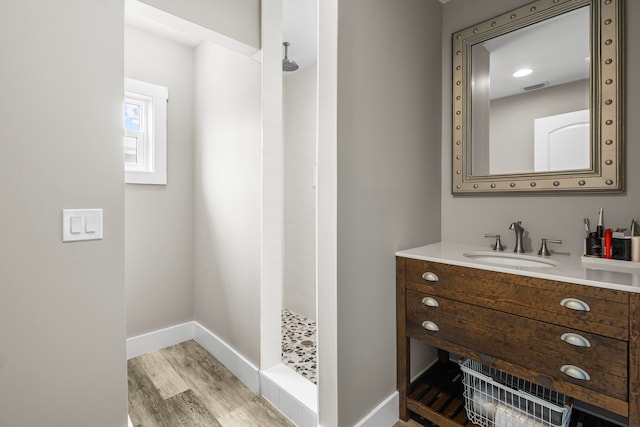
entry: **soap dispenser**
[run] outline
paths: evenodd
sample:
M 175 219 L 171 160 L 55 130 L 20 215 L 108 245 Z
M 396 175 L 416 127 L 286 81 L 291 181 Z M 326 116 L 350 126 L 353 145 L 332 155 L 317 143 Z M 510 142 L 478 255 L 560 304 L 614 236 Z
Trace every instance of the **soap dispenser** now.
M 640 227 L 636 219 L 632 219 L 630 228 L 631 230 L 630 234 L 631 238 L 631 261 L 636 262 L 640 262 Z

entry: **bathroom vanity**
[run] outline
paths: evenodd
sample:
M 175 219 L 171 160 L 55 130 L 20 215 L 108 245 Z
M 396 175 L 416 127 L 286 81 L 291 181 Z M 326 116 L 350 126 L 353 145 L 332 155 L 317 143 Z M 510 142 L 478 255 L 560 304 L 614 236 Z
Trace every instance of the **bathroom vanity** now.
M 457 365 L 449 361 L 449 353 L 476 361 L 628 418 L 628 426 L 640 426 L 640 264 L 617 265 L 588 264 L 576 256 L 552 255 L 549 262 L 538 265 L 533 257 L 522 257 L 524 267 L 517 255 L 506 255 L 510 260 L 493 259 L 490 251 L 463 245 L 437 243 L 397 253 L 397 376 L 400 399 L 400 419 L 405 420 L 414 412 L 442 427 L 470 425 L 466 417 Z M 423 341 L 439 349 L 439 362 L 412 384 L 410 374 L 410 339 Z

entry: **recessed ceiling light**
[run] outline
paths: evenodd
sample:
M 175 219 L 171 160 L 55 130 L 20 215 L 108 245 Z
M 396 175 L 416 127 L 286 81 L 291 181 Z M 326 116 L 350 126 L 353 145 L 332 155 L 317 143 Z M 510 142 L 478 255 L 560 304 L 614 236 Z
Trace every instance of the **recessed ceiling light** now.
M 531 69 L 527 68 L 523 68 L 513 73 L 513 77 L 524 77 L 529 75 L 534 71 Z

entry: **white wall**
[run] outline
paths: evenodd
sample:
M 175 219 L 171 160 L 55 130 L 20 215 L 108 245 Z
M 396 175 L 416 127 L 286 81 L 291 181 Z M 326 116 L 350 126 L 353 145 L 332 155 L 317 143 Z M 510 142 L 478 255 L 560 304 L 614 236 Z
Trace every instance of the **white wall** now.
M 260 369 L 267 369 L 281 362 L 281 322 L 283 271 L 283 193 L 284 189 L 283 176 L 284 171 L 282 73 L 281 57 L 282 47 L 282 31 L 283 9 L 282 0 L 263 0 L 261 4 L 262 68 L 261 76 L 262 102 L 262 176 L 261 188 L 262 194 L 261 207 L 262 211 L 261 226 L 260 325 L 261 329 L 260 342 Z
M 139 0 L 147 4 L 163 11 L 194 23 L 256 48 L 260 48 L 260 0 L 183 0 L 179 1 L 169 0 Z
M 583 217 L 590 217 L 593 224 L 597 219 L 598 208 L 604 207 L 606 227 L 628 227 L 632 217 L 640 217 L 640 169 L 634 163 L 640 160 L 640 145 L 635 142 L 635 136 L 640 130 L 640 122 L 634 119 L 640 112 L 640 100 L 632 95 L 640 92 L 640 82 L 632 78 L 640 68 L 640 51 L 630 48 L 636 40 L 640 40 L 640 27 L 631 25 L 626 26 L 626 51 L 625 55 L 626 91 L 625 128 L 626 150 L 626 192 L 622 194 L 563 194 L 542 196 L 510 195 L 452 197 L 451 192 L 451 33 L 527 3 L 530 0 L 485 0 L 482 8 L 478 8 L 476 0 L 452 0 L 444 4 L 444 15 L 442 33 L 442 152 L 442 237 L 444 241 L 488 244 L 482 233 L 499 233 L 503 235 L 503 243 L 513 248 L 516 236 L 506 228 L 515 220 L 521 220 L 528 233 L 525 249 L 530 252 L 539 250 L 540 238 L 563 239 L 563 245 L 555 246 L 557 250 L 578 255 L 582 252 L 584 232 Z M 626 22 L 632 23 L 640 19 L 640 2 L 625 2 Z
M 322 367 L 318 372 L 318 423 L 323 426 L 338 426 L 338 355 L 337 280 L 337 112 L 338 90 L 338 0 L 323 0 L 318 3 L 318 125 L 317 208 L 317 326 L 318 343 L 317 354 Z
M 352 426 L 396 390 L 395 250 L 440 240 L 440 79 L 441 67 L 438 59 L 441 51 L 441 5 L 438 1 L 404 0 L 401 7 L 393 0 L 356 0 L 338 3 L 337 15 L 327 6 L 320 7 L 319 88 L 320 111 L 319 200 L 319 268 L 328 268 L 321 272 L 319 285 L 320 423 L 327 426 Z M 325 109 L 333 96 L 330 77 L 322 74 L 331 70 L 323 62 L 324 55 L 331 52 L 332 37 L 323 33 L 338 15 L 337 40 L 337 134 L 332 142 L 330 113 Z M 332 264 L 326 257 L 332 241 L 324 234 L 332 232 L 332 220 L 324 217 L 331 209 L 332 169 L 336 160 L 336 180 L 337 274 L 335 282 L 331 280 Z M 324 370 L 333 367 L 332 354 L 335 350 L 336 362 L 335 376 Z M 333 332 L 337 335 L 337 348 L 328 335 Z M 337 157 L 333 157 L 331 144 L 335 144 Z M 325 317 L 335 314 L 336 323 Z M 332 379 L 337 385 L 334 393 Z
M 168 185 L 125 185 L 125 276 L 127 304 L 127 336 L 133 336 L 193 320 L 194 291 L 193 282 L 194 227 L 193 222 L 193 142 L 194 112 L 193 103 L 194 49 L 152 35 L 133 27 L 125 26 L 125 76 L 167 87 L 169 92 L 168 115 Z
M 283 307 L 316 321 L 316 291 L 315 202 L 316 121 L 317 109 L 317 65 L 313 64 L 286 75 L 284 79 L 284 126 L 285 158 L 284 221 L 285 228 L 284 245 L 284 278 Z
M 124 205 L 122 130 L 123 68 L 123 3 L 118 1 L 80 0 L 57 2 L 35 0 L 27 2 L 10 2 L 3 4 L 0 20 L 0 55 L 2 62 L 0 73 L 0 193 L 2 200 L 0 222 L 0 425 L 15 427 L 47 426 L 56 427 L 81 427 L 89 422 L 96 427 L 125 427 L 127 410 L 126 386 L 124 259 Z M 104 239 L 100 241 L 61 243 L 61 212 L 62 208 L 102 208 L 104 213 Z
M 194 159 L 195 277 L 195 319 L 258 367 L 260 358 L 260 242 L 262 176 L 261 165 L 261 121 L 260 64 L 225 48 L 205 43 L 195 49 L 195 74 L 196 126 Z

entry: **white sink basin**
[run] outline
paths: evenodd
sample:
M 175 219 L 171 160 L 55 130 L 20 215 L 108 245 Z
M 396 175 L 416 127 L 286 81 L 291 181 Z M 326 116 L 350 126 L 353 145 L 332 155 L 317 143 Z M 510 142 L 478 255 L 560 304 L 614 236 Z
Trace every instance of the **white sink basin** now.
M 557 266 L 559 262 L 546 258 L 536 256 L 505 252 L 477 251 L 479 252 L 469 252 L 462 254 L 467 258 L 472 259 L 475 261 L 507 266 L 522 267 L 549 268 Z

